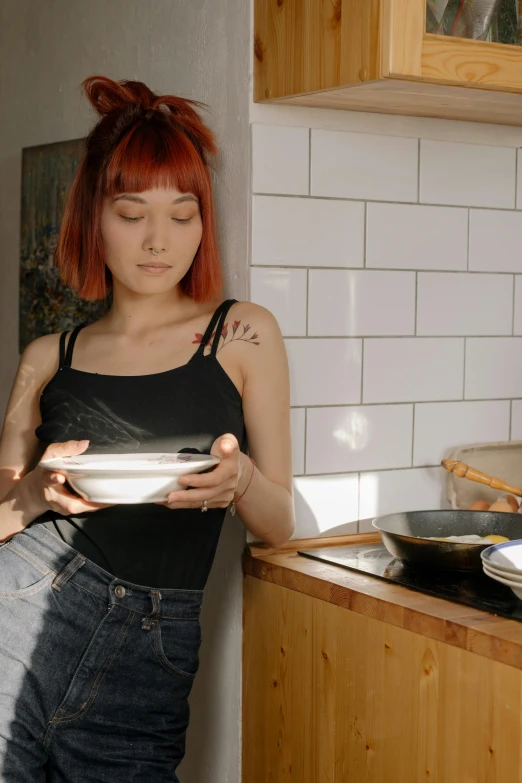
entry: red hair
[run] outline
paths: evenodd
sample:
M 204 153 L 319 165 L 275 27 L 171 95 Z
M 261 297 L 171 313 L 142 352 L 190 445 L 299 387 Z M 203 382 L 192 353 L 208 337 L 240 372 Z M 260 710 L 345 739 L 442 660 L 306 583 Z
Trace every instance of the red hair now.
M 89 300 L 105 299 L 111 286 L 111 275 L 105 264 L 100 222 L 104 197 L 126 192 L 136 193 L 156 187 L 175 188 L 183 193 L 193 193 L 198 199 L 203 225 L 202 238 L 190 269 L 180 283 L 183 292 L 200 302 L 219 298 L 222 290 L 222 279 L 216 235 L 215 217 L 209 166 L 205 155 L 216 155 L 217 149 L 212 132 L 203 122 L 193 107 L 202 108 L 202 103 L 169 95 L 157 96 L 144 83 L 126 80 L 117 82 L 102 76 L 91 76 L 82 83 L 83 90 L 101 118 L 87 137 L 86 152 L 78 170 L 67 201 L 54 258 L 54 262 L 66 284 L 77 291 L 79 297 Z

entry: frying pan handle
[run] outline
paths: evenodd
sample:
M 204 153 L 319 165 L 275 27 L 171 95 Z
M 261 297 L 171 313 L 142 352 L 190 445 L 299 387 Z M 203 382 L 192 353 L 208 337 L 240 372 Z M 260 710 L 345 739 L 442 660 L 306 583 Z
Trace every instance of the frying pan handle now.
M 466 478 L 470 480 L 490 486 L 491 488 L 517 496 L 522 496 L 522 489 L 512 486 L 501 480 L 490 476 L 462 462 L 454 460 L 442 460 L 441 465 L 448 471 L 460 478 Z

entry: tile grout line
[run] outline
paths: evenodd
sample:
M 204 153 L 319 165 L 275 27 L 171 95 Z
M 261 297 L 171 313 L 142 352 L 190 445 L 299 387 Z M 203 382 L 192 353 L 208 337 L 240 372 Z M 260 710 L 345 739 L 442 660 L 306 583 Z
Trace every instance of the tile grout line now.
M 516 276 L 517 275 L 513 274 L 513 281 L 512 304 L 512 336 L 515 336 L 515 319 L 516 299 L 515 293 L 516 291 Z
M 359 203 L 364 202 L 404 206 L 424 206 L 434 208 L 445 208 L 453 210 L 466 210 L 473 209 L 483 211 L 489 211 L 513 213 L 519 211 L 512 207 L 498 206 L 491 205 L 487 206 L 476 204 L 455 204 L 443 202 L 425 202 L 412 200 L 406 201 L 378 198 L 371 198 L 367 196 L 354 197 L 335 195 L 329 196 L 318 194 L 300 194 L 281 192 L 269 192 L 257 191 L 252 193 L 253 196 L 272 198 L 299 199 L 311 199 L 329 201 L 340 201 L 352 203 Z
M 414 340 L 417 342 L 424 340 L 458 340 L 464 338 L 486 340 L 511 340 L 515 339 L 520 340 L 522 335 L 509 333 L 503 334 L 477 334 L 461 335 L 433 334 L 425 335 L 405 334 L 348 334 L 342 335 L 325 333 L 312 335 L 284 334 L 282 338 L 296 340 L 302 339 L 345 340 L 359 340 L 363 339 L 380 340 Z
M 312 404 L 300 405 L 293 405 L 291 409 L 299 409 L 303 408 L 310 409 L 329 409 L 361 407 L 367 408 L 378 407 L 393 407 L 410 405 L 448 405 L 466 403 L 496 403 L 508 402 L 513 398 L 509 397 L 494 397 L 496 398 L 441 399 L 409 400 L 374 402 L 367 402 L 363 403 L 357 402 L 333 403 Z
M 492 276 L 502 277 L 511 276 L 515 274 L 522 274 L 522 264 L 520 271 L 514 272 L 512 270 L 508 271 L 478 270 L 427 268 L 419 269 L 412 267 L 375 267 L 353 266 L 331 266 L 323 265 L 319 266 L 299 264 L 251 264 L 251 268 L 268 269 L 312 269 L 320 271 L 335 271 L 342 272 L 346 271 L 373 272 L 406 272 L 422 274 L 426 273 L 442 275 L 454 275 L 456 274 L 474 276 Z
M 513 399 L 510 400 L 509 422 L 509 438 L 510 442 L 513 438 L 512 437 L 512 419 L 513 403 Z
M 405 465 L 398 467 L 394 467 L 366 468 L 361 471 L 349 470 L 338 470 L 322 473 L 299 473 L 293 474 L 293 478 L 313 478 L 339 476 L 345 477 L 350 476 L 354 477 L 359 475 L 359 480 L 364 474 L 379 473 L 388 473 L 400 471 L 403 472 L 412 472 L 420 470 L 427 470 L 440 471 L 440 463 L 435 463 L 416 465 Z

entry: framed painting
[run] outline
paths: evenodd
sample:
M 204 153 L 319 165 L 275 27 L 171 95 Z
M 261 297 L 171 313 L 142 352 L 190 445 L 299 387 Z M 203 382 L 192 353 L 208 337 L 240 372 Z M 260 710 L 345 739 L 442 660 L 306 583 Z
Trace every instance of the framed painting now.
M 43 335 L 72 329 L 79 323 L 95 320 L 107 310 L 110 301 L 87 301 L 79 299 L 73 291 L 65 286 L 53 264 L 53 257 L 64 209 L 69 191 L 79 164 L 83 156 L 85 139 L 77 139 L 27 148 L 22 149 L 21 230 L 20 262 L 19 327 L 19 348 L 21 353 L 33 339 Z

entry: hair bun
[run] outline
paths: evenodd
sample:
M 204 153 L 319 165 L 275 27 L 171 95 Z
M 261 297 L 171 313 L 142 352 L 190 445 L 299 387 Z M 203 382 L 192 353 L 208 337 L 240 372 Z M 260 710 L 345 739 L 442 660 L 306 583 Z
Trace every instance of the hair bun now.
M 82 86 L 91 104 L 102 118 L 115 111 L 125 112 L 126 116 L 125 125 L 133 115 L 132 109 L 138 110 L 135 119 L 145 118 L 150 121 L 158 112 L 165 118 L 173 120 L 206 152 L 215 155 L 217 150 L 213 134 L 203 123 L 196 109 L 206 109 L 205 105 L 197 101 L 170 95 L 156 95 L 142 82 L 127 80 L 115 81 L 105 76 L 90 76 L 82 82 Z
M 104 117 L 113 111 L 129 109 L 132 105 L 146 109 L 153 108 L 152 104 L 157 96 L 144 84 L 140 82 L 125 80 L 118 82 L 103 76 L 90 76 L 82 82 L 82 86 L 91 104 L 100 116 Z

